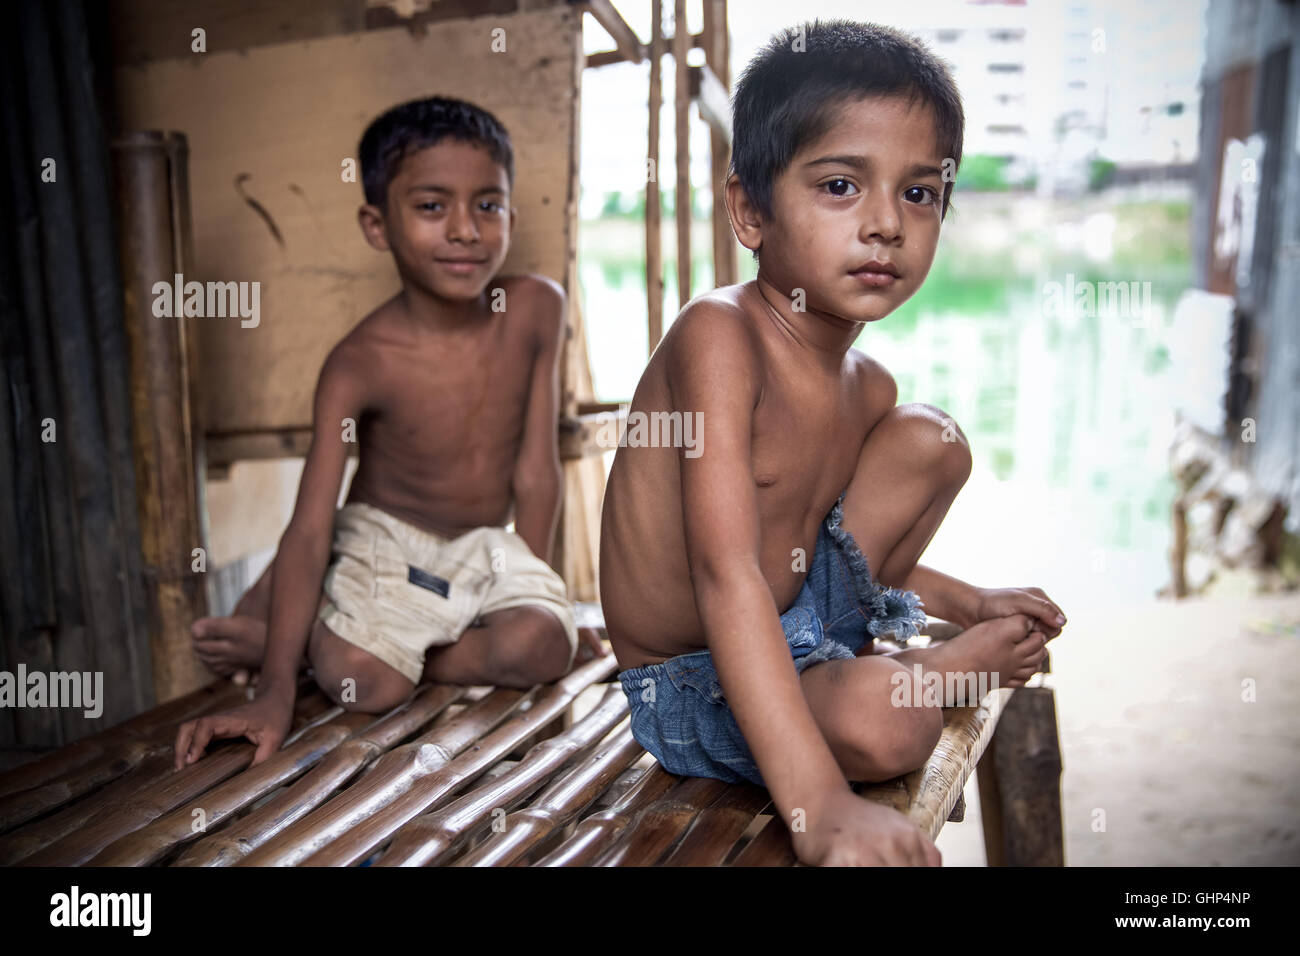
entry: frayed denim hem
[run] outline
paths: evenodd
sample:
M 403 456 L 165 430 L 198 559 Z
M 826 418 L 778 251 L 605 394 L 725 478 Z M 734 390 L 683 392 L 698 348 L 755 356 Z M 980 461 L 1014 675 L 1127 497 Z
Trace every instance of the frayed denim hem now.
M 887 587 L 877 583 L 851 533 L 841 527 L 843 515 L 841 495 L 826 518 L 825 528 L 843 555 L 853 576 L 858 599 L 871 618 L 866 627 L 872 638 L 892 637 L 899 642 L 919 635 L 928 620 L 918 595 L 913 591 Z

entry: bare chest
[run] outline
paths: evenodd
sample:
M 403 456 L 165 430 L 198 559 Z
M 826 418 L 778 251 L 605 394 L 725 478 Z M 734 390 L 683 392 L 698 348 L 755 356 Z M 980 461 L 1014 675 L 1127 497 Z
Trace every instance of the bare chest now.
M 453 454 L 465 460 L 515 448 L 523 431 L 531 377 L 531 352 L 526 343 L 504 339 L 472 349 L 442 350 L 432 349 L 397 357 L 383 368 L 383 381 L 376 382 L 375 397 L 366 415 L 365 433 L 370 442 L 391 449 L 401 446 L 407 456 L 441 459 Z

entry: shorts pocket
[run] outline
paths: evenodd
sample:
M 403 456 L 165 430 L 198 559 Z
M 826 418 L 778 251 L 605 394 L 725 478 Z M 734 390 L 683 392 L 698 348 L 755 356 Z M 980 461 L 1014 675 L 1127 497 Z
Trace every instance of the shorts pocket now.
M 456 562 L 435 570 L 410 564 L 403 559 L 380 551 L 376 557 L 376 588 L 383 615 L 396 627 L 416 629 L 419 633 L 430 629 L 445 633 L 429 635 L 431 641 L 455 641 L 475 617 L 488 585 L 488 575 Z
M 725 703 L 725 697 L 710 656 L 705 652 L 701 654 L 690 654 L 670 659 L 663 664 L 668 677 L 679 691 L 688 687 L 698 693 L 708 702 L 721 705 Z

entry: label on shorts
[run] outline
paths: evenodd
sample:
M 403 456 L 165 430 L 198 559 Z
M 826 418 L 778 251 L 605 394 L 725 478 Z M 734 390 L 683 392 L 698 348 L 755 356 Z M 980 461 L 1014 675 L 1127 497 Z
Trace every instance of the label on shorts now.
M 413 566 L 409 566 L 408 581 L 417 586 L 436 593 L 445 598 L 449 598 L 450 582 Z

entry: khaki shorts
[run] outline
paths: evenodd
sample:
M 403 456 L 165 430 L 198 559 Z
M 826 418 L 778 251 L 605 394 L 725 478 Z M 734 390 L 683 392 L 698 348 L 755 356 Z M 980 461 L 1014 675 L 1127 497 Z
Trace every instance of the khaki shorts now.
M 480 527 L 451 540 L 414 527 L 368 504 L 348 503 L 336 514 L 331 563 L 323 587 L 327 599 L 318 616 L 332 632 L 395 668 L 416 684 L 423 673 L 425 651 L 430 647 L 455 643 L 480 616 L 508 608 L 531 606 L 547 609 L 562 623 L 570 645 L 570 663 L 577 648 L 577 631 L 563 581 L 551 567 L 535 556 L 519 534 L 496 527 Z

